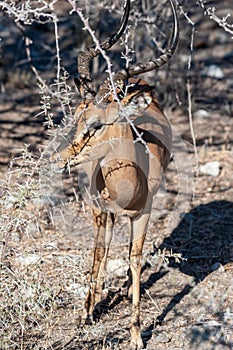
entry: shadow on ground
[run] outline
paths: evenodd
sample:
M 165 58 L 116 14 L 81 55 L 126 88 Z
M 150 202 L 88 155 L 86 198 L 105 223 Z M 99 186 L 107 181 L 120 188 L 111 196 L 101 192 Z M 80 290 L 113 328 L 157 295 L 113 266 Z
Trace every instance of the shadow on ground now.
M 170 258 L 169 263 L 169 269 L 163 269 L 150 275 L 146 282 L 141 284 L 141 295 L 144 295 L 146 290 L 148 290 L 160 279 L 167 274 L 171 274 L 173 269 L 177 269 L 182 273 L 193 277 L 193 284 L 186 284 L 181 292 L 176 293 L 162 311 L 160 315 L 141 333 L 146 347 L 150 339 L 154 330 L 157 326 L 162 324 L 165 318 L 182 300 L 190 291 L 210 274 L 221 266 L 233 261 L 233 202 L 223 200 L 221 201 L 215 201 L 196 207 L 184 216 L 183 220 L 163 242 L 158 249 L 170 249 L 175 253 L 181 253 L 183 258 L 181 262 L 177 263 L 174 258 Z M 53 349 L 64 349 L 68 350 L 81 349 L 95 349 L 107 346 L 121 348 L 120 344 L 125 341 L 120 334 L 118 334 L 112 329 L 109 333 L 105 332 L 104 338 L 100 339 L 82 340 L 82 329 L 79 329 L 76 336 L 74 337 L 66 344 L 61 345 L 61 343 L 53 344 Z M 212 335 L 210 331 L 203 325 L 202 333 L 197 331 L 194 326 L 190 334 L 189 344 L 198 342 L 199 346 L 209 339 L 212 343 L 212 349 L 215 349 L 215 345 L 221 346 L 225 349 L 232 349 L 233 343 L 224 341 L 216 343 L 210 339 Z M 116 305 L 121 303 L 123 299 L 120 294 L 116 299 L 113 293 L 104 304 L 104 308 L 101 313 L 109 313 Z M 218 317 L 219 322 L 223 322 L 224 315 L 219 314 Z M 114 296 L 114 303 L 111 304 L 111 300 Z M 143 270 L 145 270 L 150 266 L 144 266 Z M 156 251 L 151 254 L 156 254 Z

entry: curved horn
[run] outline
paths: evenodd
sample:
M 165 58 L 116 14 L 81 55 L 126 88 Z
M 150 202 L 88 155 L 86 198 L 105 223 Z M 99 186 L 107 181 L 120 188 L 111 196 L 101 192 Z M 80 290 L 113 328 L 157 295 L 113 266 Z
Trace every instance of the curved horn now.
M 173 0 L 170 0 L 171 7 L 174 20 L 173 31 L 173 33 L 170 42 L 170 47 L 166 49 L 164 53 L 158 58 L 156 60 L 152 60 L 145 63 L 137 63 L 134 65 L 128 68 L 127 73 L 127 78 L 134 76 L 154 70 L 159 68 L 163 65 L 166 64 L 173 55 L 176 49 L 178 43 L 179 37 L 179 24 L 178 17 L 175 5 Z
M 178 43 L 179 37 L 179 24 L 178 17 L 174 3 L 174 0 L 169 0 L 171 5 L 174 20 L 173 31 L 169 46 L 162 55 L 158 58 L 154 60 L 149 61 L 145 63 L 137 63 L 133 65 L 127 69 L 120 70 L 115 74 L 114 79 L 115 82 L 120 81 L 124 81 L 131 77 L 154 70 L 159 68 L 163 65 L 166 64 L 173 55 L 176 49 Z M 108 103 L 108 97 L 103 97 L 108 95 L 107 94 L 111 89 L 109 86 L 109 82 L 107 79 L 101 86 L 95 98 L 97 104 L 104 104 Z
M 95 48 L 97 47 L 93 46 L 89 48 L 88 47 L 87 51 L 81 53 L 78 58 L 78 70 L 79 76 L 74 79 L 76 85 L 79 91 L 82 98 L 85 99 L 93 99 L 96 94 L 93 90 L 91 86 L 92 80 L 90 70 L 90 62 L 92 59 L 100 54 L 100 50 Z M 100 44 L 101 49 L 106 50 L 110 49 L 119 39 L 122 35 L 126 27 L 128 20 L 130 9 L 130 0 L 125 0 L 124 12 L 120 22 L 118 30 L 113 34 L 112 34 L 110 38 L 101 43 Z

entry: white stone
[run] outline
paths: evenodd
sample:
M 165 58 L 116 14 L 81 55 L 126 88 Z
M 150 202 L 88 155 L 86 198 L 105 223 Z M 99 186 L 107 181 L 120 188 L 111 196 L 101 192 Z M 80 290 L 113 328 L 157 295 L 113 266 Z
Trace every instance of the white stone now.
M 125 277 L 127 273 L 129 266 L 129 264 L 123 259 L 117 259 L 113 260 L 109 260 L 107 263 L 106 269 L 107 273 L 112 274 L 118 277 Z
M 76 296 L 77 297 L 81 299 L 85 299 L 86 296 L 88 291 L 88 287 L 82 286 L 81 287 L 80 283 L 72 283 L 66 286 L 66 288 L 67 292 L 74 293 Z
M 195 112 L 194 113 L 194 117 L 197 118 L 201 119 L 206 118 L 210 117 L 209 116 L 209 114 L 206 110 L 202 109 L 200 109 Z
M 214 64 L 211 65 L 203 68 L 203 69 L 201 73 L 203 76 L 207 76 L 212 78 L 221 79 L 224 77 L 224 74 L 222 69 L 218 66 Z
M 21 255 L 14 259 L 19 263 L 19 264 L 26 267 L 26 266 L 38 264 L 41 260 L 41 256 L 40 256 L 36 254 L 30 254 L 26 255 Z
M 200 166 L 200 168 L 199 168 L 201 173 L 213 176 L 215 176 L 215 177 L 219 175 L 220 171 L 220 165 L 218 161 L 213 161 L 209 162 L 205 164 Z

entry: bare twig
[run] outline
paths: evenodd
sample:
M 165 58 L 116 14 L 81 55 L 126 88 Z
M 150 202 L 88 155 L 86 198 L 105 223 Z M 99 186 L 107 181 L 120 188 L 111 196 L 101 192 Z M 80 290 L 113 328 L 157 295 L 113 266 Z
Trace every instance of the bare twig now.
M 196 139 L 193 125 L 192 110 L 192 105 L 191 88 L 190 79 L 188 78 L 186 86 L 187 90 L 188 100 L 188 113 L 190 129 L 191 134 L 192 138 L 194 151 L 195 155 L 196 167 L 196 175 L 198 178 L 199 170 L 199 165 L 197 148 L 196 143 Z M 192 30 L 190 48 L 190 53 L 188 63 L 188 69 L 190 72 L 191 66 L 192 58 L 194 39 L 195 27 L 194 23 L 192 26 Z
M 223 28 L 225 32 L 230 33 L 232 36 L 232 40 L 233 38 L 233 24 L 228 23 L 228 19 L 231 17 L 230 13 L 228 13 L 224 16 L 221 18 L 216 15 L 216 8 L 214 7 L 206 7 L 205 2 L 204 0 L 201 0 L 197 1 L 197 4 L 201 6 L 202 9 L 203 7 L 204 13 L 204 14 L 209 16 L 209 18 L 216 22 L 219 26 Z

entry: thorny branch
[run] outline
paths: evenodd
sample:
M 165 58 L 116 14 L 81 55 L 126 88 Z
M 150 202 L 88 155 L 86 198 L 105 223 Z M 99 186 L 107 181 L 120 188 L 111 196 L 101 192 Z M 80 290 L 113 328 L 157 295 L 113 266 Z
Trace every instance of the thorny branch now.
M 63 111 L 64 117 L 66 113 L 64 108 L 63 97 L 61 93 L 64 89 L 61 88 L 64 82 L 62 75 L 59 38 L 58 27 L 58 23 L 59 21 L 56 13 L 54 9 L 54 5 L 59 0 L 54 0 L 49 3 L 43 0 L 38 3 L 36 7 L 33 6 L 31 1 L 26 1 L 21 4 L 17 6 L 17 2 L 0 1 L 0 7 L 9 15 L 13 16 L 16 24 L 23 34 L 25 44 L 25 48 L 27 59 L 36 78 L 42 94 L 46 94 L 55 98 L 59 101 Z M 26 34 L 22 22 L 24 25 L 30 25 L 34 22 L 41 23 L 52 22 L 54 26 L 54 33 L 56 53 L 56 83 L 57 91 L 53 91 L 52 89 L 41 76 L 39 72 L 33 63 L 31 55 L 31 46 L 33 42 Z M 42 113 L 46 113 L 45 114 L 50 120 L 47 126 L 53 126 L 52 113 L 48 113 L 48 109 L 43 109 Z
M 26 25 L 29 25 L 33 23 L 31 22 L 40 22 L 45 23 L 47 19 L 48 21 L 52 20 L 53 22 L 56 15 L 54 11 L 54 4 L 58 1 L 56 0 L 55 0 L 50 3 L 43 1 L 38 2 L 37 7 L 32 7 L 32 5 L 31 1 L 27 1 L 23 2 L 21 6 L 17 6 L 17 2 L 11 1 L 0 1 L 0 7 L 2 7 L 2 10 L 9 14 L 14 16 L 15 20 L 15 22 L 20 22 L 20 21 Z M 42 6 L 39 5 L 42 3 Z M 40 19 L 43 18 L 43 21 Z
M 205 2 L 204 0 L 200 0 L 197 2 L 204 10 L 204 14 L 209 16 L 209 18 L 215 21 L 218 25 L 224 29 L 224 31 L 230 33 L 232 36 L 233 34 L 233 24 L 228 23 L 228 19 L 232 16 L 229 13 L 224 16 L 221 18 L 216 15 L 216 8 L 214 7 L 206 7 Z M 233 40 L 233 35 L 232 38 Z

